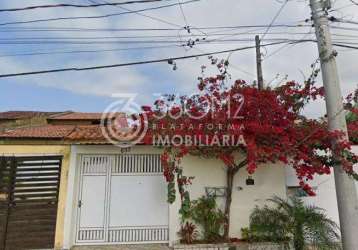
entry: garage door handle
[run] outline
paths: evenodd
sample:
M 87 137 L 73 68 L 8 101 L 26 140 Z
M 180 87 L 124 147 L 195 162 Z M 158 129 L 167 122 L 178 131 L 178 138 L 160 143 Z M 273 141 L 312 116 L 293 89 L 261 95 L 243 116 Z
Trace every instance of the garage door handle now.
M 79 201 L 78 202 L 78 207 L 81 208 L 83 204 L 81 200 Z

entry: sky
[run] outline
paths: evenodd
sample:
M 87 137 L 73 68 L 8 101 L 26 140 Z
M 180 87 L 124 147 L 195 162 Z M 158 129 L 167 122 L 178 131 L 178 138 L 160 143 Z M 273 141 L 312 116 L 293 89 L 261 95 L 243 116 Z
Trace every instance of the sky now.
M 254 34 L 262 35 L 267 31 L 262 43 L 269 43 L 278 39 L 314 39 L 313 29 L 304 20 L 311 18 L 308 1 L 292 0 L 285 5 L 273 24 L 301 25 L 296 28 L 267 28 L 223 29 L 204 29 L 218 26 L 269 25 L 282 7 L 282 1 L 276 0 L 202 0 L 184 4 L 185 0 L 168 0 L 163 2 L 122 5 L 130 11 L 182 2 L 182 11 L 179 5 L 137 13 L 116 15 L 108 18 L 67 20 L 40 22 L 23 24 L 9 24 L 13 22 L 63 17 L 95 16 L 125 12 L 126 10 L 113 6 L 90 8 L 54 8 L 12 12 L 0 12 L 0 74 L 5 74 L 48 69 L 104 65 L 176 57 L 237 48 L 254 45 Z M 100 112 L 117 99 L 113 94 L 136 94 L 135 101 L 138 105 L 151 104 L 158 93 L 192 94 L 196 91 L 197 79 L 201 74 L 201 65 L 211 65 L 208 57 L 201 57 L 176 61 L 177 71 L 168 62 L 89 71 L 35 75 L 6 78 L 0 78 L 0 111 L 17 110 L 59 111 L 70 110 L 88 112 Z M 274 86 L 281 84 L 287 79 L 301 82 L 310 75 L 310 66 L 318 57 L 316 43 L 302 43 L 290 46 L 277 45 L 263 48 L 263 70 L 265 83 Z M 230 57 L 230 73 L 233 81 L 241 78 L 251 83 L 256 77 L 255 50 L 251 49 L 217 55 L 218 59 Z M 343 95 L 347 95 L 357 87 L 358 50 L 337 48 L 338 54 L 337 61 Z M 89 4 L 94 2 L 101 3 L 105 0 L 79 0 L 75 1 L 63 0 L 0 0 L 0 9 L 36 5 L 66 3 Z M 348 0 L 337 0 L 332 2 L 333 6 L 332 16 L 353 22 L 358 20 L 358 7 Z M 336 28 L 332 29 L 335 41 L 354 44 L 358 37 L 358 24 L 335 23 Z M 304 112 L 311 117 L 318 117 L 325 114 L 324 100 L 320 100 L 308 106 Z M 192 48 L 182 46 L 190 38 L 195 39 L 199 37 L 206 39 Z M 208 67 L 205 72 L 207 76 L 217 73 L 214 67 Z M 122 28 L 141 29 L 141 31 L 123 31 Z M 144 29 L 169 29 L 171 30 L 149 31 Z M 191 26 L 190 34 L 185 30 L 185 26 Z M 39 52 L 44 54 L 38 55 L 22 55 Z M 111 0 L 111 2 L 124 2 L 124 0 Z M 357 30 L 342 30 L 348 27 Z M 81 53 L 68 53 L 72 51 L 81 51 Z M 320 77 L 317 84 L 322 85 Z

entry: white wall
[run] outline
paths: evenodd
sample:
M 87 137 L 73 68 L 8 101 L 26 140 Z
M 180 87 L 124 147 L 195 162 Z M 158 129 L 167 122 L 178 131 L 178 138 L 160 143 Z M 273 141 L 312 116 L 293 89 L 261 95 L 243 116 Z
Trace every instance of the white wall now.
M 331 175 L 315 176 L 314 180 L 309 182 L 310 186 L 317 187 L 316 193 L 317 195 L 313 197 L 307 197 L 303 198 L 306 204 L 311 204 L 322 208 L 326 210 L 327 215 L 337 223 L 339 224 L 339 219 L 337 203 L 336 194 L 333 169 Z M 298 181 L 294 169 L 287 167 L 286 170 L 286 177 L 287 183 L 286 181 L 287 186 L 298 186 Z M 352 151 L 358 155 L 358 146 L 353 146 Z M 358 191 L 358 182 L 356 182 L 356 187 Z M 358 170 L 358 166 L 356 166 L 356 170 Z
M 246 186 L 246 179 L 248 175 L 245 169 L 241 170 L 234 180 L 234 187 L 231 214 L 231 227 L 230 229 L 232 237 L 240 237 L 240 228 L 248 226 L 250 212 L 255 206 L 264 204 L 266 199 L 276 195 L 282 197 L 286 197 L 285 173 L 285 167 L 278 165 L 268 165 L 259 167 L 253 177 L 255 181 L 255 186 Z M 113 146 L 83 145 L 72 146 L 71 161 L 68 185 L 68 194 L 65 215 L 64 248 L 69 248 L 73 245 L 75 229 L 76 213 L 76 202 L 78 183 L 77 159 L 79 154 L 121 154 L 121 149 Z M 210 159 L 202 159 L 198 157 L 188 156 L 183 159 L 182 164 L 184 168 L 184 174 L 188 176 L 195 176 L 193 183 L 189 188 L 192 199 L 195 199 L 205 194 L 205 187 L 226 187 L 226 170 L 222 161 Z M 179 194 L 174 204 L 169 205 L 169 240 L 171 244 L 177 241 L 178 237 L 177 233 L 180 228 L 180 219 L 178 211 L 180 207 Z M 148 146 L 134 146 L 130 153 L 161 153 L 161 150 Z M 223 208 L 223 197 L 220 204 Z M 242 186 L 242 190 L 238 189 Z
M 255 185 L 251 186 L 246 186 L 246 180 L 248 176 L 246 169 L 241 169 L 234 180 L 234 188 L 232 196 L 230 237 L 240 237 L 241 235 L 240 229 L 249 225 L 249 215 L 256 204 L 260 206 L 266 203 L 266 199 L 271 198 L 274 194 L 283 198 L 286 198 L 285 179 L 285 170 L 283 166 L 269 164 L 264 166 L 259 166 L 259 167 L 253 177 L 255 181 Z M 189 156 L 184 158 L 182 164 L 184 168 L 184 174 L 187 176 L 195 176 L 193 183 L 189 188 L 191 196 L 191 199 L 196 199 L 205 194 L 205 187 L 226 187 L 226 168 L 221 160 L 205 159 L 198 158 L 198 157 Z M 223 209 L 223 198 L 218 198 L 219 203 L 221 199 L 221 206 Z

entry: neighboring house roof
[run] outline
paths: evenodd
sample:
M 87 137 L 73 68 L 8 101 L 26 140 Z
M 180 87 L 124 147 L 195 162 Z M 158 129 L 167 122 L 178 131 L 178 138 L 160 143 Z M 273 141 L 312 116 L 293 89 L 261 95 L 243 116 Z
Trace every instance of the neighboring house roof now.
M 106 138 L 102 135 L 101 125 L 54 125 L 48 124 L 46 125 L 33 127 L 19 128 L 8 130 L 4 132 L 0 132 L 0 139 L 12 139 L 19 140 L 17 139 L 27 140 L 32 139 L 55 140 L 63 140 L 71 142 L 75 142 L 82 143 L 80 142 L 102 143 L 100 144 L 107 143 Z
M 0 140 L 14 140 L 18 141 L 23 140 L 50 140 L 63 141 L 64 143 L 97 144 L 109 144 L 105 136 L 103 134 L 100 122 L 104 113 L 86 113 L 69 111 L 65 112 L 42 112 L 14 111 L 6 112 L 0 113 L 0 118 L 5 117 L 9 118 L 16 117 L 15 120 L 19 117 L 30 117 L 35 115 L 46 114 L 47 123 L 36 125 L 27 124 L 22 127 L 9 128 L 0 132 Z M 106 125 L 109 119 L 112 121 L 108 124 L 116 124 L 115 128 L 120 129 L 128 127 L 128 122 L 125 114 L 119 112 L 117 113 L 110 113 L 106 114 Z M 87 122 L 91 122 L 88 125 Z
M 76 126 L 72 125 L 45 125 L 41 126 L 29 127 L 22 128 L 18 128 L 5 131 L 1 133 L 0 134 L 0 138 L 5 139 L 63 139 L 68 135 L 74 130 Z
M 8 111 L 4 112 L 0 112 L 0 120 L 11 120 L 22 119 L 26 119 L 31 118 L 37 116 L 47 116 L 54 115 L 59 113 L 61 112 L 51 112 L 33 111 Z
M 66 112 L 68 113 L 56 114 L 49 117 L 48 116 L 48 120 L 101 120 L 102 116 L 103 113 L 92 113 L 74 112 Z
M 104 143 L 108 143 L 102 132 L 101 126 L 98 122 L 91 124 L 83 124 L 82 121 L 101 121 L 103 113 L 88 113 L 68 111 L 64 112 L 57 112 L 15 111 L 6 112 L 0 113 L 0 118 L 8 118 L 29 117 L 42 114 L 47 114 L 46 120 L 51 121 L 56 121 L 56 123 L 49 122 L 45 124 L 35 126 L 31 125 L 9 129 L 2 131 L 0 129 L 0 139 L 7 140 L 12 140 L 10 139 L 19 140 L 21 139 L 26 140 L 32 139 L 55 140 L 61 140 L 79 143 L 83 142 Z M 127 127 L 128 125 L 125 114 L 120 112 L 116 113 L 107 113 L 106 118 L 116 122 L 121 127 Z M 67 121 L 71 121 L 71 123 L 66 124 Z

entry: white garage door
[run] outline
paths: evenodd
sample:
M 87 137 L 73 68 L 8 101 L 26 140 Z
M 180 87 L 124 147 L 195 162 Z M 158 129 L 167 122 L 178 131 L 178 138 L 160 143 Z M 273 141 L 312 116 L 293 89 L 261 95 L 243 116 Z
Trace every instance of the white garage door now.
M 160 155 L 152 154 L 127 154 L 123 155 L 82 155 L 80 162 L 80 176 L 77 220 L 76 243 L 90 244 L 95 243 L 113 244 L 118 243 L 151 243 L 168 242 L 168 205 L 166 201 L 166 184 L 162 174 L 162 168 L 160 159 Z

